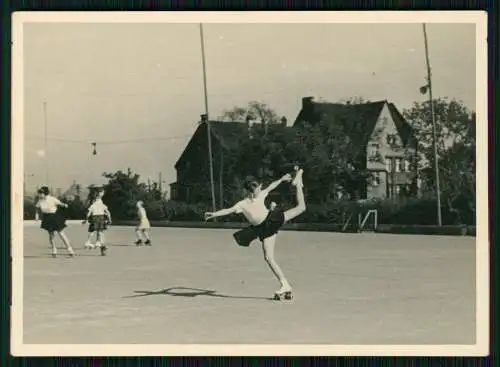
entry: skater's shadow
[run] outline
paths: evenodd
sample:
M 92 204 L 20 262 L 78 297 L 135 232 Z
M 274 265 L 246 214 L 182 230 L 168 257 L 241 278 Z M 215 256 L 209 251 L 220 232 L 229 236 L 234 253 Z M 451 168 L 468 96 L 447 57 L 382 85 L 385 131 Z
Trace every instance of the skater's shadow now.
M 122 297 L 125 298 L 133 298 L 149 296 L 158 295 L 166 295 L 180 297 L 191 297 L 204 296 L 222 298 L 241 299 L 272 300 L 272 298 L 261 297 L 243 296 L 235 296 L 220 294 L 213 290 L 199 289 L 195 288 L 183 287 L 172 287 L 170 288 L 164 289 L 156 291 L 134 291 L 135 295 L 127 296 Z

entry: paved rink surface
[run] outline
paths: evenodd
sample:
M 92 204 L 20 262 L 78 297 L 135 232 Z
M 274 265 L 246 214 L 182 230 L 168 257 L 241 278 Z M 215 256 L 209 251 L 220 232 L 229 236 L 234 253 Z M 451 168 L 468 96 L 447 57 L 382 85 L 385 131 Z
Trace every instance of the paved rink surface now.
M 475 238 L 463 237 L 291 232 L 280 232 L 275 256 L 294 288 L 294 300 L 282 302 L 269 300 L 279 285 L 264 262 L 259 242 L 248 248 L 237 247 L 232 241 L 232 230 L 157 228 L 152 229 L 153 247 L 135 247 L 133 227 L 113 227 L 106 233 L 110 245 L 109 256 L 101 257 L 98 250 L 89 251 L 82 248 L 87 234 L 84 226 L 73 224 L 66 230 L 79 256 L 67 259 L 62 248 L 58 258 L 51 259 L 46 234 L 36 226 L 25 226 L 24 255 L 24 343 L 91 344 L 177 344 L 181 343 L 268 344 L 475 344 Z

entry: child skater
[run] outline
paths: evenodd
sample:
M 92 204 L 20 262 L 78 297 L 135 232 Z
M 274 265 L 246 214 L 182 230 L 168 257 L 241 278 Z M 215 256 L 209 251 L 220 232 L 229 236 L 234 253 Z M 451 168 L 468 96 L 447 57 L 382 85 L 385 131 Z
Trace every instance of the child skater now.
M 275 292 L 275 299 L 291 299 L 292 295 L 292 288 L 274 258 L 274 252 L 277 233 L 282 226 L 305 211 L 306 207 L 303 191 L 303 184 L 302 180 L 303 170 L 295 167 L 296 173 L 294 178 L 289 174 L 272 183 L 266 188 L 262 190 L 262 184 L 250 177 L 246 179 L 245 188 L 248 192 L 248 196 L 234 205 L 233 207 L 215 212 L 209 212 L 205 213 L 205 219 L 210 219 L 235 213 L 242 213 L 249 222 L 260 240 L 262 241 L 262 246 L 265 260 L 274 274 L 281 284 L 281 288 Z M 284 212 L 276 207 L 271 210 L 267 209 L 264 202 L 269 193 L 278 187 L 280 183 L 292 181 L 292 185 L 296 187 L 296 192 L 297 206 Z
M 143 236 L 145 240 L 144 243 L 147 246 L 151 246 L 151 241 L 148 232 L 150 228 L 150 223 L 145 209 L 143 205 L 143 201 L 139 201 L 136 203 L 138 218 L 139 216 L 139 223 L 137 227 L 136 226 L 136 231 L 137 239 L 135 243 L 137 246 L 141 246 L 143 242 Z
M 89 233 L 97 232 L 97 240 L 95 246 L 100 248 L 102 256 L 105 256 L 108 248 L 105 243 L 104 232 L 107 228 L 107 224 L 111 224 L 111 215 L 106 205 L 103 203 L 102 198 L 104 194 L 103 188 L 99 188 L 97 192 L 97 197 L 89 208 L 87 214 L 87 222 L 90 218 L 89 227 Z
M 93 249 L 96 247 L 95 246 L 92 242 L 92 238 L 95 233 L 96 235 L 95 227 L 93 224 L 92 220 L 92 216 L 87 213 L 87 217 L 83 220 L 82 224 L 86 224 L 87 223 L 89 224 L 88 229 L 88 235 L 87 240 L 84 246 L 85 249 Z M 89 208 L 95 201 L 97 197 L 96 193 L 92 191 L 89 195 L 88 202 L 90 202 Z
M 64 232 L 64 228 L 66 228 L 65 219 L 58 215 L 57 210 L 59 206 L 67 208 L 67 204 L 63 203 L 59 200 L 51 195 L 47 186 L 43 186 L 38 191 L 39 200 L 36 205 L 37 211 L 40 215 L 41 219 L 41 228 L 47 231 L 49 235 L 49 242 L 52 249 L 52 257 L 57 257 L 57 249 L 54 241 L 55 233 L 57 233 L 65 245 L 70 257 L 74 257 L 75 253 L 68 238 Z

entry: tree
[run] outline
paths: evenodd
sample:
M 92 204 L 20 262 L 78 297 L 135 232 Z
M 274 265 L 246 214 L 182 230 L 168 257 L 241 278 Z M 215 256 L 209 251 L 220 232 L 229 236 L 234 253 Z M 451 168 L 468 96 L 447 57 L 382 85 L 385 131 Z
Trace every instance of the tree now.
M 125 172 L 120 170 L 114 173 L 105 173 L 102 175 L 108 179 L 108 183 L 104 186 L 105 192 L 103 199 L 114 217 L 118 219 L 128 219 L 135 218 L 136 214 L 136 205 L 137 201 L 142 200 L 150 218 L 153 219 L 159 219 L 164 216 L 163 209 L 163 195 L 158 188 L 156 183 L 149 185 L 139 182 L 140 176 L 129 169 Z
M 256 120 L 263 124 L 276 124 L 281 122 L 280 116 L 270 107 L 266 103 L 257 101 L 252 101 L 248 103 L 247 107 L 235 107 L 229 110 L 224 111 L 223 115 L 219 118 L 221 121 L 236 122 L 246 122 L 247 118 L 252 120 Z
M 475 174 L 476 170 L 475 159 L 476 138 L 475 134 L 476 114 L 459 101 L 442 98 L 433 101 L 436 121 L 436 143 L 438 154 L 438 162 L 440 177 L 441 194 L 444 202 L 450 211 L 456 214 L 456 221 L 460 223 L 471 221 L 471 213 L 475 213 Z M 430 107 L 430 101 L 413 104 L 412 108 L 403 112 L 404 116 L 414 129 L 418 142 L 418 165 L 421 172 L 422 185 L 435 195 L 435 184 L 434 153 L 432 143 L 432 123 Z

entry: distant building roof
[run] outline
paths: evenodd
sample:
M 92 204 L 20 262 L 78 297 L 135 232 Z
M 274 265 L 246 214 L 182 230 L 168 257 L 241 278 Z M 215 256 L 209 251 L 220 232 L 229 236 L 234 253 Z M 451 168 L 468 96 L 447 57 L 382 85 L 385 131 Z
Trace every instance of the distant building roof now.
M 245 122 L 227 122 L 210 120 L 210 132 L 221 144 L 226 149 L 237 149 L 248 137 L 248 124 Z M 206 123 L 200 123 L 183 152 L 180 156 L 175 165 L 175 169 L 177 167 L 191 147 L 193 141 L 198 135 L 202 133 L 206 135 Z M 285 124 L 286 120 L 284 120 Z
M 316 123 L 320 121 L 329 121 L 342 127 L 343 131 L 359 144 L 366 145 L 370 137 L 375 128 L 376 123 L 384 106 L 387 104 L 392 117 L 405 146 L 414 132 L 394 105 L 385 100 L 381 101 L 356 104 L 348 104 L 320 102 L 314 102 L 310 96 L 303 99 L 303 106 L 295 121 L 294 126 L 301 127 L 302 122 Z
M 89 193 L 89 189 L 86 187 L 82 185 L 76 184 L 78 183 L 73 183 L 66 191 L 62 193 L 61 197 L 75 197 L 79 195 L 82 200 L 86 199 L 87 198 Z

